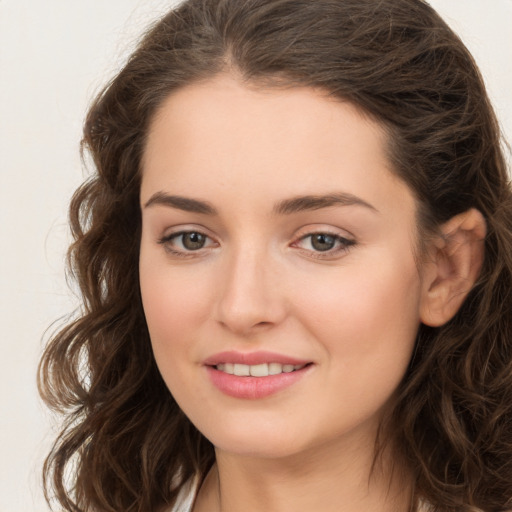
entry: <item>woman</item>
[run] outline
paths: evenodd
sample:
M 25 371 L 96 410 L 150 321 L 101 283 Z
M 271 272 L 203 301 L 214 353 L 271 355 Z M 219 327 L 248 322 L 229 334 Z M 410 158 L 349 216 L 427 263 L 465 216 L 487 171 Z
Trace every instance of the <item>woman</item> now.
M 89 110 L 83 144 L 93 157 L 98 172 L 76 192 L 70 208 L 74 238 L 69 261 L 84 298 L 83 314 L 51 340 L 41 364 L 41 391 L 49 405 L 66 413 L 67 422 L 46 462 L 45 475 L 64 510 L 183 511 L 271 510 L 374 511 L 502 511 L 512 508 L 512 296 L 512 202 L 497 123 L 474 62 L 462 43 L 426 3 L 412 0 L 188 0 L 152 27 L 119 75 L 106 88 Z M 64 477 L 73 466 L 71 483 Z

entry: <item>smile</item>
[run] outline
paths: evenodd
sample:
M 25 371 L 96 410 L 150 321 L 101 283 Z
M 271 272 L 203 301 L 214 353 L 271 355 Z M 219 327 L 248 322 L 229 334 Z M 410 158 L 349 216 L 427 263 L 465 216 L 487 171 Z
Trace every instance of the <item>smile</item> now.
M 298 383 L 314 370 L 315 362 L 307 359 L 299 359 L 293 356 L 266 351 L 247 352 L 233 351 L 226 351 L 209 356 L 202 364 L 206 371 L 211 383 L 224 394 L 239 399 L 262 399 L 278 393 Z
M 265 377 L 282 374 L 283 373 L 290 373 L 304 368 L 307 365 L 301 364 L 296 365 L 273 362 L 271 363 L 265 363 L 253 365 L 232 363 L 220 363 L 215 366 L 216 369 L 227 374 L 243 377 Z

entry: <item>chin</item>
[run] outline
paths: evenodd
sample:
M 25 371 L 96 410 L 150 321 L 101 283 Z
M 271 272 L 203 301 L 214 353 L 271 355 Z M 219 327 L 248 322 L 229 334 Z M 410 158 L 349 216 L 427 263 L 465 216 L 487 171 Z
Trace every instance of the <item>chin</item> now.
M 301 451 L 296 442 L 292 445 L 286 443 L 283 439 L 275 438 L 271 439 L 261 436 L 257 439 L 246 436 L 242 436 L 238 438 L 219 439 L 217 443 L 213 442 L 216 451 L 227 453 L 241 457 L 257 458 L 264 459 L 284 459 L 299 454 Z
M 199 428 L 214 446 L 216 450 L 238 456 L 269 459 L 282 459 L 295 456 L 314 447 L 318 444 L 314 435 L 307 435 L 307 431 L 302 428 L 298 428 L 284 422 L 274 421 L 237 421 L 233 423 L 226 423 L 215 428 L 211 424 L 205 429 Z

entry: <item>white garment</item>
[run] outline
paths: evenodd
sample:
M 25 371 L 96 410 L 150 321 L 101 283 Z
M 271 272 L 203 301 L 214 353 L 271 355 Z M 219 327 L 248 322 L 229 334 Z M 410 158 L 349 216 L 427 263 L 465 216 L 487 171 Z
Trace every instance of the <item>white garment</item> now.
M 168 512 L 191 512 L 194 502 L 196 495 L 199 477 L 195 477 L 190 480 L 182 487 L 180 491 L 175 506 Z
M 175 506 L 168 512 L 192 512 L 192 508 L 195 500 L 199 479 L 197 476 L 185 484 L 180 491 Z M 419 504 L 418 512 L 428 512 L 430 509 L 426 503 L 423 502 Z

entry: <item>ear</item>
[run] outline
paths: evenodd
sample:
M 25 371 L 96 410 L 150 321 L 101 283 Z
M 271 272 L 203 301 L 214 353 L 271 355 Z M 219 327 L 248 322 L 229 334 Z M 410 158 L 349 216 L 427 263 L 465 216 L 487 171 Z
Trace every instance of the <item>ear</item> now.
M 420 319 L 424 324 L 435 327 L 441 326 L 450 320 L 457 312 L 478 278 L 484 258 L 484 241 L 486 234 L 486 223 L 482 214 L 477 209 L 471 209 L 454 217 L 441 227 L 441 232 L 430 244 L 427 250 L 428 260 L 424 263 L 422 277 L 422 295 L 420 303 Z

